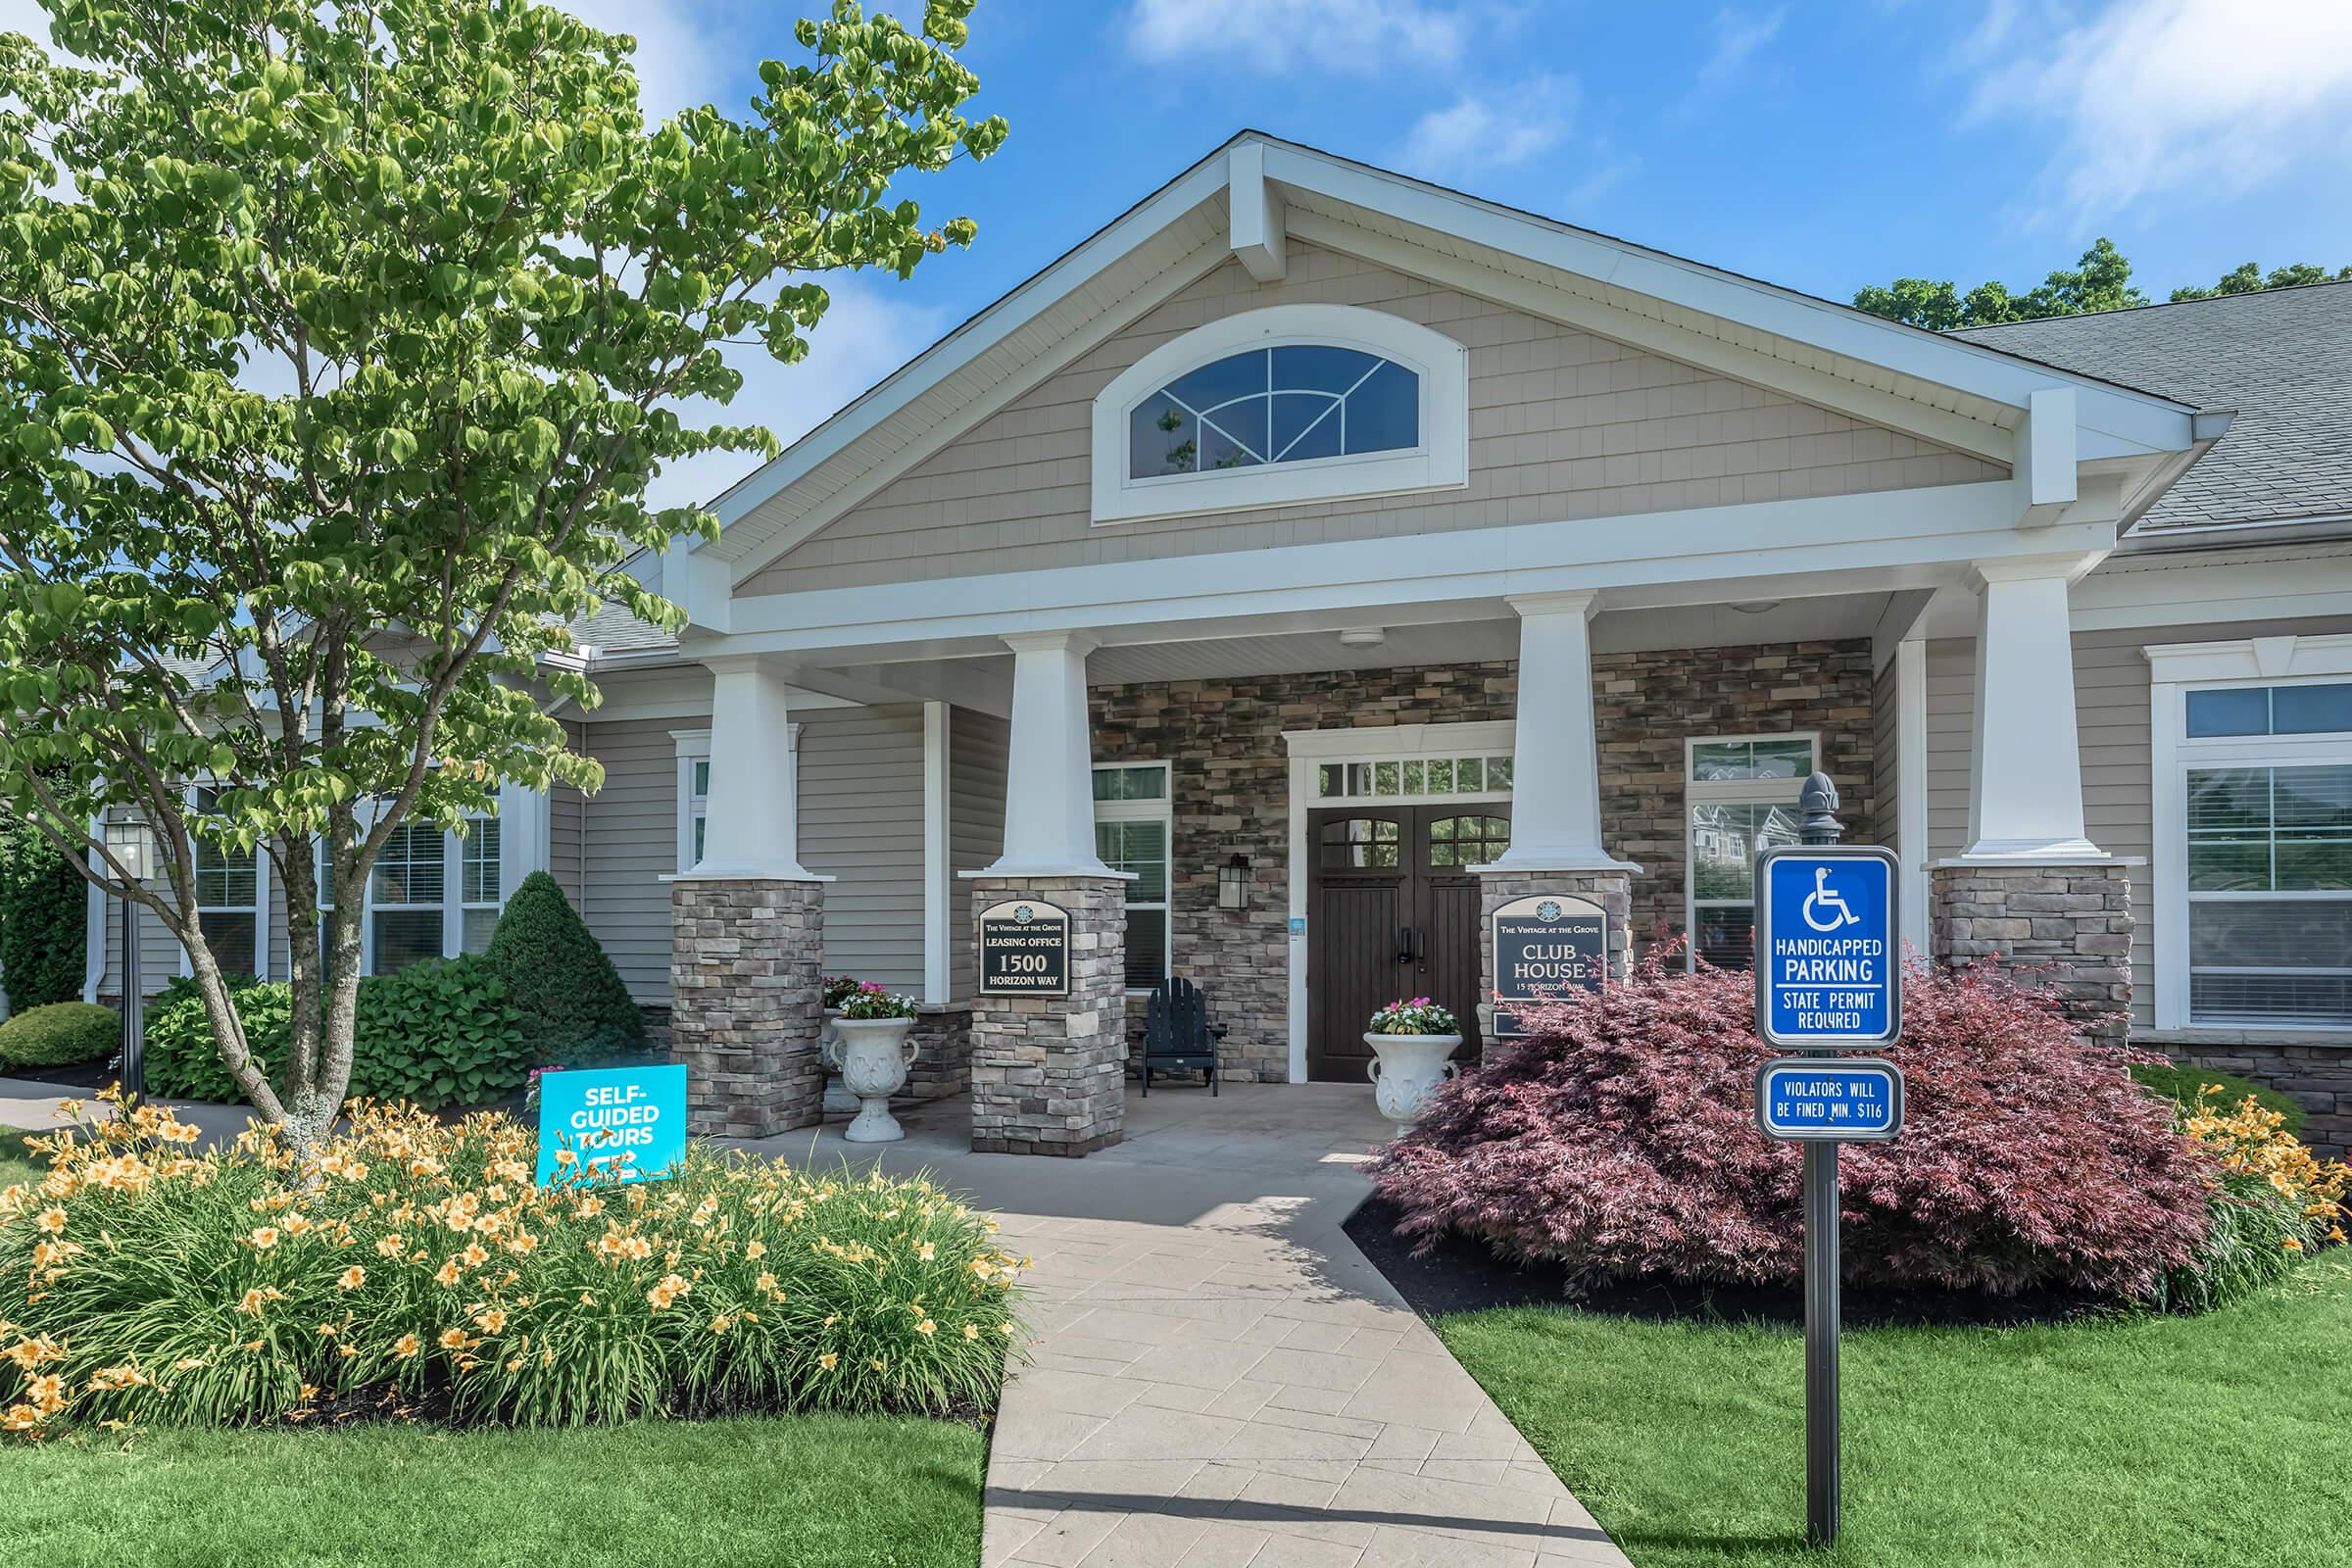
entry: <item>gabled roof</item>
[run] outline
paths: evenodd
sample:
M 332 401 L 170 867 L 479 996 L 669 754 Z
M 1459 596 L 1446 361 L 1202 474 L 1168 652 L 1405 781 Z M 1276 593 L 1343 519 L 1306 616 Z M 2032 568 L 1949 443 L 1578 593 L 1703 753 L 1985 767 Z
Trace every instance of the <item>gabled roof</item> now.
M 1954 335 L 2066 369 L 2127 380 L 2200 406 L 2235 408 L 2238 416 L 2222 439 L 2162 497 L 2133 530 L 2142 536 L 2212 527 L 2352 518 L 2352 282 L 2338 282 L 1999 325 Z
M 738 584 L 856 503 L 1168 296 L 1231 258 L 1279 267 L 1281 228 L 1262 246 L 1259 214 L 1303 241 L 1462 276 L 1566 322 L 1999 462 L 2012 462 L 2031 394 L 2057 386 L 2078 388 L 2082 461 L 2182 450 L 2186 406 L 2090 374 L 2033 364 L 1982 344 L 1924 330 L 1252 131 L 1244 131 L 961 325 L 715 500 L 721 537 L 689 552 L 709 572 L 682 573 L 678 587 L 723 575 Z

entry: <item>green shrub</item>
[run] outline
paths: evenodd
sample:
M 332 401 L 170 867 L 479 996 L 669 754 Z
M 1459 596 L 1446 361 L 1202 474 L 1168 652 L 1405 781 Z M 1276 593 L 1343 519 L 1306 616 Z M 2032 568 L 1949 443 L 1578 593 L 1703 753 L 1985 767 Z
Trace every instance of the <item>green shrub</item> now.
M 466 957 L 418 962 L 392 975 L 365 977 L 360 983 L 350 1096 L 387 1101 L 406 1100 L 436 1107 L 489 1103 L 520 1090 L 526 1080 L 529 1050 L 523 1015 L 508 999 L 501 978 L 482 958 Z M 176 977 L 150 1005 L 146 1026 L 148 1088 L 166 1098 L 236 1102 L 245 1099 L 222 1063 L 194 980 Z M 246 979 L 230 985 L 248 1031 L 249 1048 L 272 1077 L 284 1064 L 290 1029 L 290 987 Z
M 432 1106 L 484 1104 L 521 1090 L 527 1078 L 529 1045 L 525 1016 L 509 1001 L 501 975 L 482 959 L 464 957 L 418 961 L 393 975 L 362 979 L 359 997 L 352 1094 L 384 1101 L 409 1101 Z
M 0 989 L 7 991 L 12 1010 L 20 1012 L 80 998 L 85 973 L 87 884 L 57 849 L 33 828 L 12 814 L 0 813 Z
M 2170 1063 L 2134 1063 L 2130 1069 L 2132 1078 L 2145 1088 L 2184 1108 L 2194 1105 L 2204 1085 L 2219 1085 L 2219 1092 L 2205 1098 L 2214 1104 L 2234 1106 L 2251 1095 L 2262 1107 L 2285 1117 L 2284 1130 L 2299 1137 L 2305 1115 L 2304 1108 L 2289 1097 L 2247 1078 L 2198 1067 Z
M 0 1430 L 45 1433 L 113 1423 L 217 1426 L 272 1424 L 321 1404 L 372 1409 L 384 1398 L 457 1422 L 547 1426 L 770 1408 L 942 1412 L 994 1402 L 1011 1334 L 1018 1263 L 998 1249 L 991 1222 L 928 1181 L 809 1172 L 694 1143 L 668 1178 L 639 1185 L 532 1185 L 537 1144 L 529 1126 L 488 1113 L 449 1127 L 413 1108 L 365 1108 L 302 1169 L 259 1135 L 195 1158 L 184 1152 L 195 1132 L 145 1106 L 142 1121 L 102 1123 L 53 1154 L 70 1178 L 56 1192 L 0 1200 Z
M 103 1060 L 117 1049 L 122 1033 L 121 1016 L 112 1008 L 72 1000 L 38 1006 L 15 1014 L 0 1024 L 0 1068 L 65 1066 Z
M 608 956 L 569 904 L 557 880 L 547 872 L 533 872 L 515 889 L 500 918 L 484 957 L 506 981 L 508 999 L 524 1013 L 533 1062 L 571 1065 L 645 1049 L 644 1017 Z

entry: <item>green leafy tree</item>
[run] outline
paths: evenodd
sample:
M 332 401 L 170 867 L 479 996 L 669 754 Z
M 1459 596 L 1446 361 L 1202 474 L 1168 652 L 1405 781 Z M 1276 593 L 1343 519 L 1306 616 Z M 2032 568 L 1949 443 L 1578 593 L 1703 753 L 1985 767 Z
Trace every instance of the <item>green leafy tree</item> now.
M 2152 303 L 2132 281 L 2132 265 L 2109 239 L 2102 237 L 2083 253 L 2075 269 L 2051 271 L 2040 286 L 2017 295 L 1998 281 L 1986 281 L 1962 294 L 1954 281 L 1905 278 L 1860 289 L 1851 302 L 1861 310 L 1932 330 L 1940 331 L 2135 307 Z M 2168 296 L 2174 302 L 2352 278 L 2352 266 L 2330 273 L 2321 267 L 2302 263 L 2263 274 L 2256 264 L 2247 263 L 2226 275 L 2211 289 L 2184 285 Z
M 2255 262 L 2247 262 L 2224 275 L 2211 287 L 2183 286 L 2173 290 L 2169 298 L 2175 302 L 2338 281 L 2352 280 L 2352 266 L 2345 266 L 2331 272 L 2314 264 L 2296 264 L 2273 270 L 2266 276 Z
M 411 819 L 452 827 L 494 808 L 500 781 L 597 788 L 602 775 L 543 710 L 551 694 L 593 705 L 595 689 L 566 660 L 564 622 L 608 600 L 669 627 L 679 612 L 618 570 L 627 555 L 715 527 L 706 511 L 648 508 L 645 486 L 663 466 L 712 449 L 773 453 L 766 430 L 690 419 L 738 389 L 723 344 L 798 361 L 828 301 L 816 273 L 868 267 L 905 273 L 975 232 L 968 219 L 928 226 L 892 181 L 997 148 L 1004 125 L 962 115 L 978 83 L 957 58 L 975 0 L 930 0 L 919 32 L 846 0 L 794 31 L 805 57 L 760 67 L 762 90 L 740 119 L 702 106 L 649 126 L 639 108 L 630 42 L 530 0 L 47 0 L 60 60 L 24 35 L 0 36 L 0 795 L 105 889 L 152 909 L 184 945 L 225 1065 L 255 1106 L 304 1148 L 336 1116 L 349 1080 L 364 886 L 388 838 Z M 288 899 L 292 1018 L 278 1087 L 252 1058 L 234 998 L 200 936 L 193 869 L 199 843 L 268 855 Z M 160 874 L 142 884 L 85 827 L 101 809 L 128 809 L 154 826 Z M 323 854 L 332 908 L 319 910 L 313 855 Z
M 2131 282 L 2132 265 L 2104 236 L 2083 253 L 2075 269 L 2050 271 L 2040 286 L 2016 295 L 1998 281 L 1986 281 L 1962 295 L 1954 282 L 1902 277 L 1889 286 L 1867 286 L 1855 295 L 1853 305 L 1868 312 L 1937 331 L 2132 307 L 2150 303 Z

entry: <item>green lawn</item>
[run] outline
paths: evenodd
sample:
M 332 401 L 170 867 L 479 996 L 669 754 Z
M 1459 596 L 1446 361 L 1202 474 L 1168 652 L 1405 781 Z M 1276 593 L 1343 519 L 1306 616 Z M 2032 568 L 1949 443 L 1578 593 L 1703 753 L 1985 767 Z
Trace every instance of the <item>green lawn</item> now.
M 570 1432 L 447 1432 L 380 1425 L 334 1432 L 146 1432 L 123 1442 L 66 1441 L 0 1451 L 12 1541 L 48 1568 L 376 1568 L 380 1566 L 551 1568 L 588 1562 L 712 1568 L 967 1568 L 978 1561 L 984 1443 L 977 1430 L 939 1422 L 881 1418 L 803 1417 L 643 1425 Z
M 2315 1568 L 2352 1563 L 2352 1264 L 2322 1257 L 2266 1296 L 2210 1315 L 2009 1330 L 1886 1329 L 1847 1334 L 1844 1344 L 1844 1539 L 1833 1553 L 1803 1546 L 1802 1341 L 1794 1329 L 1640 1322 L 1559 1309 L 1521 1308 L 1443 1318 L 1440 1335 L 1641 1568 L 1799 1564 L 1910 1568 L 2176 1568 L 2181 1564 Z
M 9 1128 L 0 1128 L 0 1189 L 19 1184 L 29 1184 L 39 1180 L 46 1170 L 45 1162 L 28 1153 L 24 1147 L 24 1139 L 34 1135 Z

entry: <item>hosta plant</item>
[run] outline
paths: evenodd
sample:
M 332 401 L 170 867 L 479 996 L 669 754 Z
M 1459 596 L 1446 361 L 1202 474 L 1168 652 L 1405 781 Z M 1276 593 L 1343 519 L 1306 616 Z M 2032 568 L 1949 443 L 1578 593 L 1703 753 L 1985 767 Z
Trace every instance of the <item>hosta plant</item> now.
M 994 1224 L 928 1181 L 806 1171 L 695 1144 L 666 1180 L 619 1187 L 590 1177 L 534 1187 L 535 1139 L 526 1125 L 485 1113 L 450 1127 L 414 1108 L 360 1104 L 337 1133 L 299 1160 L 279 1134 L 258 1129 L 210 1153 L 193 1153 L 196 1131 L 150 1105 L 41 1141 L 51 1166 L 39 1184 L 0 1193 L 0 1426 L 26 1436 L 100 1426 L 263 1424 L 390 1407 L 428 1411 L 460 1423 L 556 1425 L 753 1408 L 937 1411 L 992 1402 L 1013 1329 L 1014 1283 L 1023 1264 L 998 1248 Z
M 1387 1035 L 1451 1035 L 1459 1032 L 1459 1021 L 1450 1010 L 1425 997 L 1393 1002 L 1374 1012 L 1367 1025 L 1368 1032 Z
M 1625 982 L 1526 1012 L 1534 1038 L 1490 1047 L 1487 1058 L 1436 1092 L 1415 1132 L 1385 1152 L 1376 1178 L 1408 1236 L 1431 1242 L 1449 1230 L 1485 1240 L 1505 1256 L 1561 1262 L 1579 1285 L 1639 1276 L 1716 1285 L 1793 1284 L 1801 1275 L 1800 1149 L 1765 1139 L 1753 1119 L 1754 1077 L 1773 1052 L 1754 1035 L 1752 977 L 1733 971 L 1669 972 L 1655 954 Z M 1845 1147 L 1842 1254 L 1849 1283 L 2007 1294 L 2039 1290 L 2145 1299 L 2170 1271 L 2190 1264 L 2208 1232 L 2213 1159 L 2174 1123 L 2173 1107 L 2132 1084 L 2124 1050 L 2080 1039 L 2045 996 L 1997 976 L 1913 970 L 1904 977 L 1905 1040 L 1885 1053 L 1907 1073 L 1906 1126 L 1894 1141 Z

